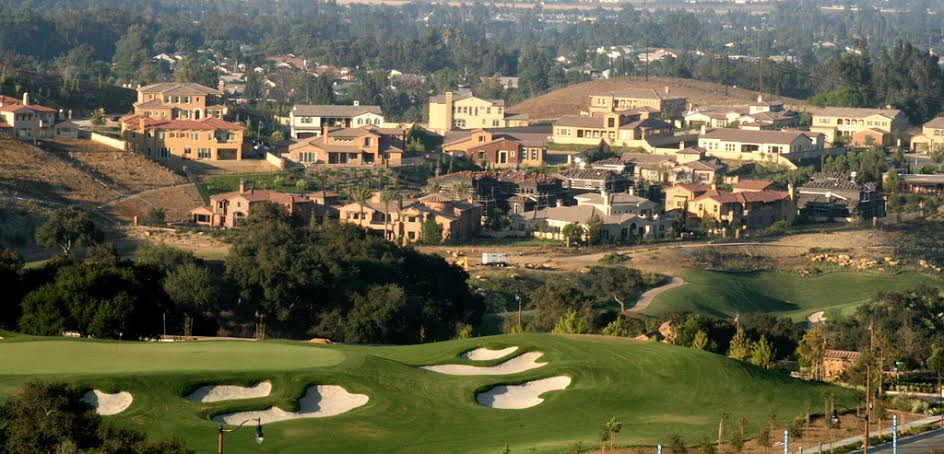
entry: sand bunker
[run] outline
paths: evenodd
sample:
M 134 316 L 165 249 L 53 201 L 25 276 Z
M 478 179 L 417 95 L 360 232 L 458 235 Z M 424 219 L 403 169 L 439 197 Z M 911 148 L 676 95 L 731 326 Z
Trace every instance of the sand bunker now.
M 463 353 L 462 357 L 469 360 L 480 361 L 485 361 L 498 359 L 506 356 L 518 350 L 518 346 L 513 346 L 502 349 L 494 350 L 486 348 L 479 348 Z
M 542 403 L 543 399 L 538 396 L 542 394 L 551 391 L 563 390 L 571 384 L 571 378 L 567 376 L 557 376 L 544 379 L 526 382 L 519 385 L 502 385 L 496 386 L 489 390 L 476 395 L 477 402 L 481 405 L 498 409 L 521 409 L 533 407 Z
M 215 402 L 232 400 L 249 399 L 269 396 L 272 388 L 271 382 L 267 381 L 263 381 L 253 386 L 249 387 L 230 385 L 214 385 L 202 386 L 186 397 L 186 399 L 196 402 Z
M 111 394 L 106 393 L 99 390 L 92 390 L 83 395 L 82 400 L 92 406 L 95 410 L 97 414 L 105 416 L 118 414 L 124 411 L 132 404 L 133 396 L 128 392 L 122 391 L 117 393 Z
M 542 352 L 527 352 L 495 366 L 490 366 L 486 367 L 456 364 L 421 366 L 420 369 L 422 369 L 449 375 L 503 375 L 519 373 L 541 367 L 548 363 L 539 363 L 535 361 L 544 354 Z
M 215 416 L 212 420 L 232 425 L 238 424 L 248 419 L 261 418 L 263 424 L 286 420 L 335 416 L 364 405 L 368 402 L 369 396 L 362 394 L 351 394 L 339 385 L 315 385 L 308 388 L 305 395 L 299 401 L 299 412 L 288 412 L 275 407 L 260 411 L 246 411 Z

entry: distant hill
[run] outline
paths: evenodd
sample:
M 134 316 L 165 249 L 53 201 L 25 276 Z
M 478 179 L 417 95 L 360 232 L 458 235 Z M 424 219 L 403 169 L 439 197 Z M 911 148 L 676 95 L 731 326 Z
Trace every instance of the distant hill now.
M 535 97 L 508 108 L 509 112 L 528 114 L 532 120 L 546 120 L 555 119 L 565 115 L 577 114 L 581 109 L 586 107 L 586 96 L 592 93 L 633 88 L 645 88 L 662 91 L 669 86 L 670 94 L 683 97 L 695 105 L 742 105 L 756 100 L 760 92 L 737 88 L 727 88 L 720 84 L 689 79 L 662 77 L 651 77 L 647 80 L 633 77 L 621 77 L 612 79 L 589 81 L 555 90 L 540 96 Z M 806 106 L 805 101 L 784 97 L 776 97 L 765 94 L 763 98 L 782 100 L 787 106 Z

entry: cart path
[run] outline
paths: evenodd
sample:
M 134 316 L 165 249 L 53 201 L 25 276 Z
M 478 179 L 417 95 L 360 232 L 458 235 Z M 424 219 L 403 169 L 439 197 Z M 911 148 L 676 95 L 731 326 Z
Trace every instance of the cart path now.
M 671 279 L 666 283 L 662 285 L 651 289 L 643 293 L 639 298 L 634 306 L 626 310 L 627 313 L 638 313 L 646 309 L 655 297 L 661 293 L 667 290 L 680 286 L 686 282 L 682 278 L 675 276 L 671 276 Z

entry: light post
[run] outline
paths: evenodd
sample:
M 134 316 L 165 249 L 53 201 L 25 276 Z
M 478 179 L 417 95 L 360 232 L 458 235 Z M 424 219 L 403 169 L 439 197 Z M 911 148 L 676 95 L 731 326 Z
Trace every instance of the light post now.
M 253 421 L 257 422 L 255 440 L 258 445 L 262 444 L 264 440 L 261 421 L 261 418 L 254 418 L 252 419 L 247 419 L 234 428 L 230 429 L 225 429 L 223 425 L 220 425 L 218 431 L 218 454 L 223 454 L 224 442 L 224 433 L 233 432 L 239 429 L 249 422 Z

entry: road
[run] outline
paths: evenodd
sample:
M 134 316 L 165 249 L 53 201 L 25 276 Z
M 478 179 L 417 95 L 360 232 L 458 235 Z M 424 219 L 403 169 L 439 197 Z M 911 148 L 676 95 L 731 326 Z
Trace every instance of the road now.
M 944 428 L 907 438 L 899 441 L 898 454 L 929 454 L 937 451 L 944 452 Z M 893 453 L 891 443 L 870 448 L 869 452 L 877 454 L 889 454 Z M 859 449 L 851 454 L 858 454 L 863 452 Z

